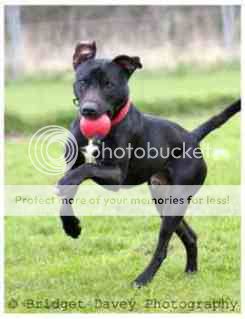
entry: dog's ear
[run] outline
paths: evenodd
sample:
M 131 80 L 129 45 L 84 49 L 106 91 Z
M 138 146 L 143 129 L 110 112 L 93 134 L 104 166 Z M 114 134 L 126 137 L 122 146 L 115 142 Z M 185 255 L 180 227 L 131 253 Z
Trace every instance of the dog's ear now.
M 73 68 L 75 69 L 77 68 L 79 64 L 95 57 L 96 53 L 96 45 L 95 41 L 91 42 L 81 42 L 76 45 L 74 54 L 73 55 Z
M 142 68 L 142 65 L 139 57 L 132 57 L 125 55 L 119 55 L 113 59 L 113 62 L 120 66 L 126 73 L 129 78 L 137 68 Z

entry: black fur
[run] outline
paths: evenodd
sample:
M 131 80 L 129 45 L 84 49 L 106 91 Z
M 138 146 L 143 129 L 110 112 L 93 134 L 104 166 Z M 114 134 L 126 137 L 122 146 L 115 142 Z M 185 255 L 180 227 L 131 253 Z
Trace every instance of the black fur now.
M 81 229 L 78 219 L 74 216 L 71 203 L 75 195 L 77 188 L 84 180 L 90 178 L 102 186 L 115 185 L 118 189 L 124 185 L 137 185 L 148 182 L 153 198 L 159 196 L 151 185 L 155 184 L 172 185 L 196 185 L 195 191 L 189 195 L 194 195 L 204 182 L 207 172 L 207 168 L 203 158 L 175 158 L 170 156 L 165 159 L 159 157 L 152 159 L 145 158 L 139 159 L 133 157 L 129 158 L 127 153 L 123 159 L 111 158 L 100 158 L 96 164 L 89 164 L 84 162 L 84 157 L 80 152 L 75 164 L 58 183 L 57 187 L 59 194 L 71 200 L 70 204 L 64 203 L 61 208 L 61 217 L 65 232 L 74 238 L 79 236 Z M 129 96 L 128 80 L 134 71 L 142 66 L 138 57 L 119 56 L 113 60 L 98 60 L 93 57 L 86 60 L 76 67 L 76 77 L 74 87 L 74 93 L 79 102 L 79 113 L 77 118 L 71 126 L 71 131 L 77 140 L 79 147 L 87 146 L 88 141 L 81 133 L 79 127 L 80 114 L 86 109 L 85 115 L 97 116 L 103 113 L 108 113 L 112 118 L 127 100 Z M 151 146 L 164 151 L 178 147 L 181 156 L 183 143 L 192 150 L 199 148 L 199 141 L 210 132 L 224 123 L 231 116 L 240 110 L 240 100 L 192 132 L 188 131 L 177 124 L 162 118 L 141 113 L 133 104 L 124 120 L 110 131 L 109 135 L 102 139 L 105 145 L 113 150 L 117 147 L 123 147 L 125 150 L 129 143 L 135 148 L 140 147 L 146 149 L 148 141 Z M 157 246 L 151 261 L 142 274 L 138 276 L 134 282 L 135 287 L 141 286 L 151 281 L 163 261 L 166 257 L 168 244 L 174 231 L 183 243 L 187 253 L 186 272 L 195 272 L 197 268 L 197 236 L 183 218 L 188 203 L 176 208 L 171 205 L 165 205 L 163 210 L 169 214 L 162 219 L 162 208 L 157 205 L 161 218 L 161 226 Z M 66 190 L 65 185 L 74 185 L 72 192 Z M 175 189 L 179 193 L 179 188 Z
M 228 119 L 241 110 L 241 100 L 239 99 L 231 105 L 227 107 L 224 111 L 217 115 L 213 117 L 209 120 L 201 125 L 192 132 L 198 141 L 201 141 L 204 137 L 217 128 L 218 128 L 225 123 Z

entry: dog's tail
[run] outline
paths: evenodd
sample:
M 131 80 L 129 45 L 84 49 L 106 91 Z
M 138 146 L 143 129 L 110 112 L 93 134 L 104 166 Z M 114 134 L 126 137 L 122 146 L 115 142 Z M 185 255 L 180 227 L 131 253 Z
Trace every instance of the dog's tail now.
M 225 123 L 228 119 L 241 110 L 241 99 L 239 99 L 231 105 L 227 107 L 224 111 L 213 117 L 192 131 L 192 133 L 198 141 L 201 141 L 204 137 L 217 128 L 218 128 Z

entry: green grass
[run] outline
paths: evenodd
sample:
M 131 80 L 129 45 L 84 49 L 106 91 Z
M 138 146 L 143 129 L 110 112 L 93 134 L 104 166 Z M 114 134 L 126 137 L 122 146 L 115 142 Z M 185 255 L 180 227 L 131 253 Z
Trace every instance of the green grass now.
M 130 287 L 130 283 L 143 269 L 151 257 L 159 226 L 159 218 L 101 217 L 91 218 L 87 217 L 83 219 L 83 232 L 81 237 L 77 240 L 70 239 L 63 234 L 57 219 L 41 217 L 25 218 L 8 218 L 6 224 L 7 241 L 6 250 L 6 306 L 13 297 L 19 304 L 15 310 L 6 307 L 7 312 L 51 312 L 56 310 L 34 309 L 28 309 L 20 304 L 29 298 L 35 301 L 48 299 L 50 301 L 57 299 L 69 301 L 83 300 L 87 305 L 85 309 L 68 309 L 67 312 L 87 312 L 102 311 L 94 307 L 94 299 L 99 298 L 106 301 L 113 301 L 129 299 L 135 300 L 137 304 L 134 311 L 141 312 L 148 312 L 171 311 L 171 309 L 145 309 L 144 304 L 146 299 L 153 298 L 162 301 L 173 300 L 177 302 L 200 301 L 209 301 L 222 298 L 229 298 L 240 303 L 240 258 L 239 229 L 240 219 L 233 217 L 211 217 L 189 218 L 191 224 L 199 236 L 199 260 L 200 268 L 197 274 L 188 276 L 183 272 L 185 263 L 185 253 L 178 239 L 174 237 L 170 244 L 168 257 L 150 285 L 137 291 Z M 178 306 L 176 312 L 189 311 Z M 203 308 L 195 311 L 206 312 Z M 111 308 L 103 310 L 113 312 Z M 235 312 L 240 311 L 237 305 Z
M 6 258 L 5 262 L 6 276 L 6 302 L 14 298 L 20 303 L 29 298 L 37 301 L 48 298 L 51 302 L 57 298 L 61 300 L 83 300 L 86 305 L 84 309 L 77 308 L 66 310 L 76 312 L 113 311 L 113 309 L 98 309 L 94 307 L 95 297 L 105 300 L 123 300 L 132 298 L 137 303 L 133 311 L 144 312 L 168 311 L 172 309 L 148 308 L 144 306 L 147 299 L 155 298 L 161 301 L 173 300 L 177 303 L 191 301 L 208 301 L 220 298 L 223 296 L 239 302 L 240 294 L 240 245 L 239 241 L 240 221 L 239 217 L 188 217 L 189 221 L 199 236 L 199 257 L 200 270 L 195 276 L 184 275 L 185 254 L 179 240 L 175 238 L 171 241 L 169 256 L 152 283 L 146 288 L 136 291 L 130 287 L 130 283 L 146 265 L 152 254 L 159 226 L 159 218 L 149 217 L 133 218 L 125 217 L 85 217 L 82 221 L 84 229 L 81 237 L 77 240 L 72 240 L 64 235 L 58 218 L 38 217 L 7 217 L 6 222 Z M 240 180 L 239 141 L 239 116 L 228 123 L 220 130 L 211 135 L 206 139 L 205 143 L 217 147 L 227 149 L 229 156 L 215 160 L 208 157 L 209 174 L 207 180 L 207 184 L 239 184 Z M 55 184 L 57 177 L 48 177 L 37 172 L 29 162 L 27 154 L 28 138 L 8 139 L 6 147 L 6 184 Z M 44 309 L 29 309 L 20 304 L 15 310 L 6 307 L 6 311 L 27 312 L 48 312 L 52 310 Z M 194 127 L 200 118 L 180 120 L 188 127 Z M 192 309 L 183 309 L 179 306 L 175 312 L 190 311 Z M 238 306 L 235 311 L 240 311 Z
M 130 82 L 131 96 L 132 100 L 141 110 L 161 115 L 168 116 L 175 114 L 199 114 L 218 106 L 219 107 L 225 105 L 238 97 L 240 93 L 240 87 L 239 80 L 240 72 L 238 67 L 227 68 L 217 69 L 202 72 L 195 70 L 191 72 L 182 72 L 168 73 L 163 70 L 156 72 L 143 71 L 137 72 Z M 47 125 L 54 124 L 68 126 L 75 115 L 76 111 L 72 103 L 73 94 L 72 87 L 73 75 L 70 73 L 54 77 L 51 76 L 47 78 L 43 77 L 26 79 L 16 82 L 7 82 L 5 94 L 6 102 L 6 106 L 5 129 L 7 133 L 16 133 L 20 132 L 31 133 L 41 127 Z
M 6 312 L 128 312 L 128 309 L 114 309 L 113 307 L 101 309 L 95 307 L 95 299 L 114 302 L 132 299 L 136 303 L 133 312 L 212 312 L 207 303 L 224 297 L 238 303 L 234 311 L 240 312 L 240 217 L 187 217 L 199 237 L 199 272 L 191 277 L 183 272 L 185 264 L 185 252 L 179 240 L 174 236 L 170 243 L 168 257 L 150 285 L 139 290 L 131 288 L 130 283 L 143 269 L 151 258 L 156 241 L 159 227 L 159 219 L 155 217 L 82 217 L 83 230 L 80 239 L 73 240 L 64 235 L 58 217 L 5 217 L 5 284 Z M 16 83 L 7 87 L 7 101 L 20 116 L 29 116 L 35 122 L 37 118 L 44 121 L 50 113 L 58 113 L 54 105 L 68 105 L 65 101 L 70 101 L 71 96 L 67 87 L 70 77 L 66 77 L 62 83 L 52 81 L 47 83 L 37 80 Z M 206 157 L 209 170 L 206 184 L 211 185 L 240 185 L 240 118 L 236 116 L 221 128 L 206 138 L 201 148 L 225 149 L 225 157 Z M 216 74 L 220 74 L 220 78 L 209 78 L 200 74 L 184 74 L 178 77 L 174 74 L 165 79 L 164 86 L 169 88 L 167 95 L 170 100 L 194 97 L 199 101 L 208 101 L 210 93 L 214 95 L 223 87 L 223 94 L 231 97 L 239 94 L 239 79 L 237 71 L 219 71 L 215 70 Z M 5 152 L 5 184 L 34 185 L 50 185 L 56 182 L 58 176 L 50 177 L 37 172 L 31 164 L 27 154 L 29 137 L 7 137 Z M 172 110 L 170 118 L 187 128 L 192 129 L 220 109 L 219 105 L 202 111 L 189 112 L 187 103 L 184 111 Z M 140 95 L 140 82 L 132 82 L 132 90 L 139 100 L 150 102 L 152 93 L 152 99 L 161 99 L 163 75 L 150 78 L 144 74 L 150 86 L 141 91 L 148 95 Z M 83 300 L 85 308 L 56 309 L 32 308 L 29 300 L 29 308 L 23 304 L 28 298 L 36 301 L 48 299 L 49 302 L 57 300 L 74 301 Z M 146 299 L 156 299 L 163 306 L 175 300 L 177 308 L 145 308 Z M 191 308 L 195 301 L 207 302 L 206 308 Z M 57 88 L 54 95 L 50 95 L 50 83 Z M 15 131 L 27 133 L 26 129 L 21 126 Z M 216 312 L 230 312 L 230 309 L 217 309 Z M 14 299 L 18 301 L 15 309 L 11 308 Z M 31 111 L 31 105 L 38 105 L 39 109 L 33 108 Z M 189 307 L 183 309 L 183 303 L 188 303 Z M 198 93 L 192 89 L 194 84 Z

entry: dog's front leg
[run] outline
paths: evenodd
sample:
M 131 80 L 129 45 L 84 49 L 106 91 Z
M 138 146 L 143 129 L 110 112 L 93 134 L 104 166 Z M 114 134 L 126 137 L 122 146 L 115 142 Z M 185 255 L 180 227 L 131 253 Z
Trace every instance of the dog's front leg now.
M 86 179 L 95 177 L 96 178 L 104 179 L 107 185 L 121 185 L 123 178 L 122 169 L 118 166 L 107 166 L 94 164 L 90 164 L 86 163 L 70 171 L 61 179 L 59 181 L 57 185 L 58 191 L 58 195 L 67 197 L 73 190 L 73 188 L 80 184 Z
M 74 186 L 72 192 L 70 191 L 69 195 L 66 196 L 62 198 L 62 204 L 60 210 L 60 216 L 65 233 L 73 238 L 77 238 L 80 235 L 81 231 L 80 221 L 79 220 L 74 214 L 72 206 L 74 197 L 77 190 L 78 186 Z
M 83 164 L 68 172 L 58 183 L 56 187 L 56 194 L 62 197 L 62 205 L 60 211 L 60 215 L 62 222 L 64 231 L 71 237 L 76 238 L 80 235 L 81 229 L 80 222 L 78 218 L 74 216 L 72 205 L 73 204 L 73 200 L 78 188 L 78 185 L 85 179 L 93 177 L 97 177 L 105 180 L 108 185 L 120 185 L 122 181 L 122 170 L 118 167 L 99 166 L 95 164 Z

